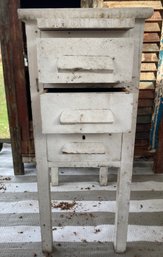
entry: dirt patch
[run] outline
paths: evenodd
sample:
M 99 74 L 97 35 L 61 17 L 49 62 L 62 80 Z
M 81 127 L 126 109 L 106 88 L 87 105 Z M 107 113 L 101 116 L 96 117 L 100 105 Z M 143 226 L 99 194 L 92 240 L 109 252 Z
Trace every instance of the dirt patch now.
M 4 184 L 0 183 L 0 191 L 4 192 L 6 190 L 6 186 Z
M 0 181 L 10 181 L 11 179 L 11 177 L 4 176 L 0 176 Z
M 76 204 L 75 200 L 74 202 L 62 202 L 58 203 L 54 202 L 51 203 L 52 208 L 60 208 L 62 210 L 69 210 L 73 208 Z

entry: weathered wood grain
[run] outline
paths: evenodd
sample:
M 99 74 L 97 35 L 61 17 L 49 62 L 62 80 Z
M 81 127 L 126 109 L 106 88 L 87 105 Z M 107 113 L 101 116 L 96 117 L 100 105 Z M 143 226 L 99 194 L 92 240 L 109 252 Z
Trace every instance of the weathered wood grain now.
M 139 99 L 139 101 L 138 106 L 141 107 L 153 107 L 154 104 L 153 99 Z
M 143 81 L 152 81 L 156 80 L 156 77 L 154 72 L 141 72 L 140 76 L 140 80 Z
M 104 7 L 114 8 L 117 7 L 151 7 L 157 10 L 159 10 L 163 9 L 161 2 L 162 1 L 104 1 Z
M 151 18 L 148 18 L 147 21 L 153 21 L 151 22 L 156 21 L 162 21 L 161 12 L 159 11 L 155 11 L 153 15 L 152 14 Z
M 156 53 L 143 53 L 142 56 L 142 62 L 158 62 L 158 57 Z
M 147 89 L 155 89 L 155 82 L 151 81 L 147 82 L 141 82 L 140 81 L 139 86 L 140 91 L 142 88 L 142 90 Z
M 146 98 L 150 99 L 154 99 L 155 95 L 155 90 L 153 89 L 145 89 L 143 90 L 139 90 L 139 98 L 145 98 L 146 100 Z
M 147 72 L 152 71 L 157 71 L 157 68 L 155 63 L 142 63 L 141 66 L 141 71 L 149 71 Z
M 159 52 L 160 48 L 159 50 L 159 45 L 155 43 L 150 43 L 152 44 L 146 43 L 144 43 L 143 46 L 143 52 Z
M 159 23 L 155 22 L 146 22 L 145 24 L 144 31 L 147 32 L 160 32 L 161 30 L 160 25 L 159 27 Z
M 17 9 L 20 4 L 18 0 L 14 1 L 15 0 L 2 0 L 0 3 L 0 18 L 1 44 L 2 56 L 4 75 L 4 80 L 6 95 L 8 112 L 10 133 L 11 137 L 11 142 L 13 158 L 14 170 L 15 175 L 20 175 L 24 174 L 24 170 L 21 153 L 22 153 L 22 145 L 24 149 L 24 143 L 26 144 L 27 142 L 23 142 L 23 138 L 25 137 L 28 142 L 29 136 L 28 130 L 22 130 L 22 124 L 28 127 L 29 123 L 27 117 L 28 112 L 27 111 L 26 94 L 25 85 L 26 87 L 24 70 L 23 49 L 22 38 L 21 25 L 17 17 Z
M 144 33 L 144 41 L 145 43 L 150 42 L 160 42 L 160 38 L 159 33 Z

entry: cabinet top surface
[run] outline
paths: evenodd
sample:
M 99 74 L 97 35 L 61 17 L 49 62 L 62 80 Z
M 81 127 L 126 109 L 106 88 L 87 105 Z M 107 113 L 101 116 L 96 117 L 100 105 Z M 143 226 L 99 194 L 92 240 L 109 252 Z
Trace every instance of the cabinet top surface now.
M 118 19 L 125 18 L 129 18 L 146 19 L 150 17 L 153 13 L 153 8 L 139 7 L 141 8 L 110 8 L 112 9 L 106 8 L 90 8 L 62 9 L 18 9 L 18 14 L 20 19 L 26 22 L 30 21 L 34 21 L 40 18 L 50 19 L 51 18 L 61 18 L 65 19 L 74 18 L 90 18 L 103 19 L 103 18 L 107 19 L 112 18 L 120 18 Z

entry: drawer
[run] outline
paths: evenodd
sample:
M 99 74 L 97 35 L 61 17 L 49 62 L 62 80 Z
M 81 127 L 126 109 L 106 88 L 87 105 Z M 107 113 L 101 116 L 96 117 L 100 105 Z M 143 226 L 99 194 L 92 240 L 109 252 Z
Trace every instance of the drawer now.
M 42 83 L 67 83 L 65 84 L 74 83 L 113 83 L 128 82 L 132 81 L 134 42 L 132 38 L 43 38 L 38 40 L 37 47 L 38 71 L 39 81 Z
M 121 142 L 122 134 L 107 134 L 103 135 L 95 134 L 81 134 L 83 135 L 77 134 L 64 134 L 60 135 L 47 135 L 47 149 L 48 161 L 56 163 L 61 162 L 71 163 L 75 162 L 78 163 L 84 163 L 88 162 L 87 165 L 88 167 L 90 161 L 90 167 L 92 162 L 101 164 L 120 161 L 121 155 Z
M 47 134 L 51 134 L 58 133 L 56 134 L 79 133 L 114 133 L 129 132 L 131 129 L 133 106 L 133 95 L 122 92 L 108 93 L 101 93 L 45 93 L 40 96 L 41 113 L 42 125 L 42 133 Z

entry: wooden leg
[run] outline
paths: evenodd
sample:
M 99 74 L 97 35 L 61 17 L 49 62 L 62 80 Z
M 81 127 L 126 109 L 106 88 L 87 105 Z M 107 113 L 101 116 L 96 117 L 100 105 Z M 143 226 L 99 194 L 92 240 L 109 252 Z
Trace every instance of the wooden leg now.
M 28 24 L 26 27 L 27 38 L 29 39 L 27 44 L 28 50 L 28 60 L 32 60 L 29 64 L 30 82 L 31 92 L 33 121 L 34 135 L 35 148 L 37 168 L 37 174 L 38 196 L 39 203 L 40 225 L 41 229 L 42 249 L 43 253 L 52 253 L 53 249 L 52 225 L 51 205 L 50 182 L 50 177 L 47 158 L 48 154 L 46 144 L 47 144 L 47 140 L 46 136 L 42 132 L 41 120 L 40 105 L 40 96 L 43 92 L 43 85 L 38 83 L 38 80 L 35 78 L 38 78 L 37 69 L 37 56 L 36 47 L 37 37 L 39 37 L 39 33 L 40 32 L 36 33 L 37 29 L 34 24 Z
M 37 166 L 38 173 L 37 177 L 38 181 L 38 190 L 39 202 L 40 222 L 41 229 L 42 245 L 43 252 L 47 253 L 51 253 L 53 250 L 53 246 L 52 227 L 51 206 L 50 187 L 50 176 L 49 171 L 46 165 L 43 162 L 38 165 Z
M 101 167 L 99 171 L 99 182 L 101 186 L 106 186 L 108 182 L 108 167 Z
M 56 186 L 59 185 L 59 174 L 58 167 L 51 167 L 51 182 L 52 186 Z
M 114 245 L 115 250 L 117 253 L 121 253 L 125 252 L 126 248 L 127 237 L 128 225 L 129 201 L 130 203 L 130 189 L 132 173 L 133 165 L 132 158 L 132 151 L 130 152 L 131 149 L 129 143 L 130 145 L 130 136 L 125 135 L 123 138 L 122 150 L 121 165 L 118 175 L 117 188 L 116 205 L 115 224 Z

